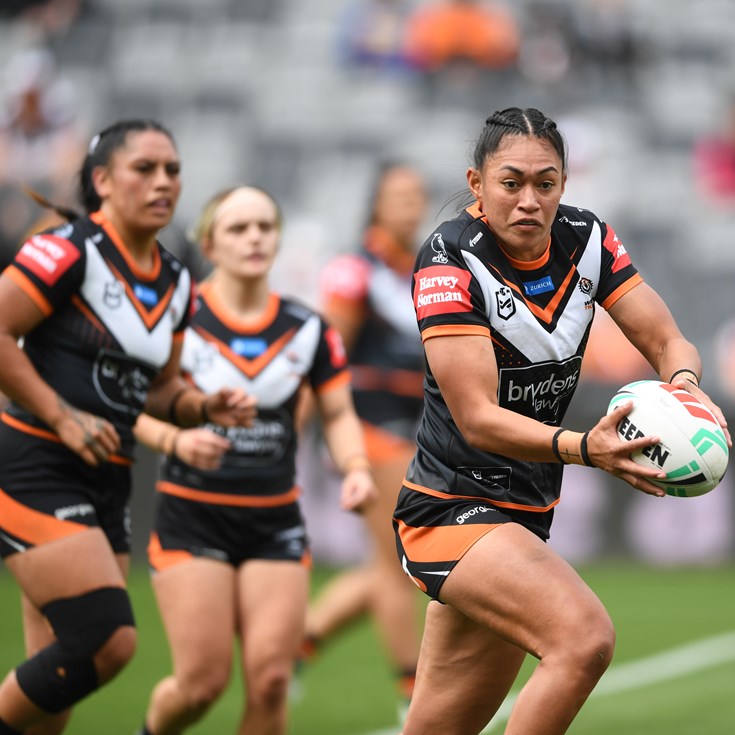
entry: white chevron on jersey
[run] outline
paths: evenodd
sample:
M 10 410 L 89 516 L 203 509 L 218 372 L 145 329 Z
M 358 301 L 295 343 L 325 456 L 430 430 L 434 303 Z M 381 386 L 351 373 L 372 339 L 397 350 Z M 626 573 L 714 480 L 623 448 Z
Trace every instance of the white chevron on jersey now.
M 80 292 L 100 320 L 119 343 L 128 356 L 148 363 L 160 369 L 167 363 L 171 353 L 172 332 L 186 308 L 191 286 L 189 272 L 184 270 L 166 312 L 154 327 L 149 330 L 125 292 L 123 285 L 112 271 L 94 243 L 88 237 L 85 241 L 86 255 L 86 275 Z
M 396 330 L 408 336 L 415 342 L 418 338 L 418 332 L 412 300 L 408 296 L 410 292 L 410 282 L 402 275 L 383 264 L 375 264 L 373 269 L 369 287 L 370 305 L 376 313 Z
M 577 354 L 580 343 L 594 314 L 594 308 L 585 309 L 584 304 L 592 301 L 600 278 L 601 258 L 601 232 L 598 224 L 594 223 L 587 246 L 577 269 L 582 275 L 586 275 L 593 282 L 593 290 L 586 294 L 575 286 L 565 309 L 558 317 L 555 329 L 550 333 L 540 325 L 534 314 L 516 299 L 517 308 L 515 314 L 508 320 L 497 317 L 495 292 L 506 284 L 495 272 L 488 269 L 478 257 L 463 249 L 462 254 L 466 263 L 481 287 L 485 303 L 485 312 L 493 327 L 533 363 L 563 360 Z
M 320 336 L 320 321 L 318 315 L 311 315 L 273 359 L 252 380 L 225 356 L 220 353 L 215 344 L 207 341 L 190 327 L 186 329 L 182 358 L 182 368 L 192 375 L 197 386 L 207 394 L 225 387 L 240 388 L 257 397 L 259 407 L 264 409 L 278 407 L 285 403 L 298 389 L 313 363 Z

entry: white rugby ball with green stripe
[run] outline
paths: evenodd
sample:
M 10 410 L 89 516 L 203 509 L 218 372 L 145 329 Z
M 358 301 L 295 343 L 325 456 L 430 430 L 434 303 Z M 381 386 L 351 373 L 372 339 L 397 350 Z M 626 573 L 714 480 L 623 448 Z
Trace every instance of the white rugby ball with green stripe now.
M 631 454 L 632 459 L 643 466 L 655 468 L 666 472 L 666 479 L 651 481 L 664 489 L 667 494 L 678 497 L 692 497 L 708 493 L 718 485 L 725 473 L 730 455 L 725 436 L 713 413 L 690 393 L 663 382 L 652 380 L 642 380 L 622 386 L 610 402 L 607 414 L 621 404 L 632 399 L 634 407 L 618 424 L 617 433 L 624 442 L 643 436 L 659 436 L 659 444 Z

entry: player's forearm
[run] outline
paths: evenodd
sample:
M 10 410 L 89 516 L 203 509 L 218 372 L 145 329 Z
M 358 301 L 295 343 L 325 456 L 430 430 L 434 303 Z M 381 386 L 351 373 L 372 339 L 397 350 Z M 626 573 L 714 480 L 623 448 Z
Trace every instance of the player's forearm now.
M 159 420 L 145 413 L 139 415 L 134 428 L 134 433 L 136 440 L 145 445 L 154 451 L 169 455 L 173 453 L 180 429 L 172 424 Z
M 654 367 L 663 381 L 670 382 L 675 372 L 686 369 L 691 371 L 696 377 L 697 384 L 702 376 L 702 362 L 698 351 L 695 346 L 682 337 L 671 340 L 665 344 L 658 360 Z M 685 379 L 688 375 L 682 375 Z
M 69 405 L 41 377 L 25 353 L 19 346 L 15 337 L 8 335 L 0 335 L 0 353 L 3 357 L 0 361 L 0 390 L 9 398 L 33 414 L 53 429 Z
M 323 430 L 328 449 L 333 460 L 339 471 L 343 474 L 356 469 L 369 469 L 370 465 L 367 455 L 361 426 L 355 413 L 351 410 L 343 410 L 338 414 L 323 419 Z

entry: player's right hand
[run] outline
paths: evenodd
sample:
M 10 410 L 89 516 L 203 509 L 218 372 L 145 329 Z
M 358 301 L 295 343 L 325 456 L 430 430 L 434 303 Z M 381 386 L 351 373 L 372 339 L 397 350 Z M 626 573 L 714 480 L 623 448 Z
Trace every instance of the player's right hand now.
M 217 469 L 221 464 L 223 455 L 231 448 L 231 441 L 206 428 L 180 429 L 174 444 L 174 456 L 187 464 L 200 470 L 209 471 Z
M 105 419 L 73 407 L 66 402 L 62 402 L 62 409 L 54 428 L 63 443 L 82 458 L 89 465 L 95 467 L 106 461 L 119 450 L 121 444 L 119 435 L 113 425 Z
M 658 470 L 642 466 L 632 460 L 631 453 L 659 443 L 661 438 L 654 436 L 647 436 L 622 442 L 617 432 L 617 426 L 623 417 L 632 411 L 633 402 L 629 401 L 619 405 L 614 411 L 604 417 L 590 430 L 587 445 L 589 455 L 593 465 L 623 480 L 641 492 L 659 497 L 665 496 L 665 491 L 659 486 L 652 483 L 649 479 L 663 479 L 666 474 Z

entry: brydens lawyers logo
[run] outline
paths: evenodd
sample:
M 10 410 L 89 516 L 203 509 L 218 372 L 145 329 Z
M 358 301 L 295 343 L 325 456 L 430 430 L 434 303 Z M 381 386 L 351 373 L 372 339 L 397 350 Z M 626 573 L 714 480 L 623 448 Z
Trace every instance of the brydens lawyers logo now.
M 53 235 L 36 235 L 29 239 L 23 246 L 16 257 L 16 261 L 27 268 L 40 279 L 49 286 L 53 286 L 58 280 L 80 257 L 80 252 L 68 241 Z
M 446 313 L 468 312 L 472 310 L 468 288 L 471 276 L 469 272 L 453 266 L 431 266 L 420 270 L 415 274 L 414 303 L 418 319 Z

